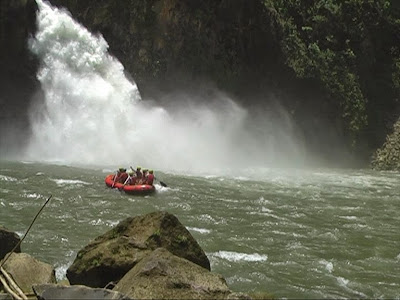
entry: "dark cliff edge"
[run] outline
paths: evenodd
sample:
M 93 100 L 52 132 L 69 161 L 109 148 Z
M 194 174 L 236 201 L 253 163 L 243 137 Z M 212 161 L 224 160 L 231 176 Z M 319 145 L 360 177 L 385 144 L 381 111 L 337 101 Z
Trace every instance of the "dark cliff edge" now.
M 36 29 L 36 17 L 37 5 L 34 0 L 22 1 L 0 1 L 0 104 L 1 108 L 0 113 L 0 150 L 2 155 L 10 153 L 22 148 L 29 136 L 29 125 L 27 109 L 33 96 L 40 86 L 36 78 L 36 74 L 38 66 L 38 62 L 34 56 L 29 52 L 27 41 L 30 36 L 33 35 Z

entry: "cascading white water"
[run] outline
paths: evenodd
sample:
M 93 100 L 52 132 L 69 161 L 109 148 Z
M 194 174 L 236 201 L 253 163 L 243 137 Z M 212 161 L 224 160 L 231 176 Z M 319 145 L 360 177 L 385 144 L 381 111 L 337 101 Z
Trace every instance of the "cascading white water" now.
M 30 48 L 40 58 L 41 66 L 38 75 L 44 94 L 44 101 L 31 108 L 32 138 L 26 153 L 28 159 L 76 164 L 122 164 L 126 166 L 138 164 L 158 169 L 194 173 L 211 171 L 216 172 L 228 168 L 232 169 L 248 165 L 259 166 L 274 162 L 299 160 L 302 156 L 291 135 L 290 119 L 286 127 L 276 126 L 269 121 L 267 113 L 254 124 L 253 116 L 222 93 L 217 93 L 215 99 L 200 100 L 193 96 L 180 96 L 183 101 L 172 109 L 144 105 L 136 84 L 126 78 L 122 64 L 107 53 L 108 45 L 101 35 L 96 36 L 72 19 L 68 12 L 52 7 L 41 0 L 37 0 L 39 11 L 37 16 L 38 28 L 36 36 L 30 40 Z M 248 128 L 256 128 L 257 133 Z

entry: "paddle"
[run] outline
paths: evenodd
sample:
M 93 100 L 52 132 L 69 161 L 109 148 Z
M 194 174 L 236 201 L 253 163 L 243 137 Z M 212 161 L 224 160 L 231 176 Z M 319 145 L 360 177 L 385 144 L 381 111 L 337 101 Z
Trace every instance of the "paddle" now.
M 161 185 L 161 186 L 166 187 L 167 187 L 167 184 L 166 184 L 162 181 L 154 177 L 154 179 L 159 181 Z M 132 169 L 135 173 L 135 171 L 132 167 L 132 166 L 129 167 Z
M 114 179 L 113 183 L 111 187 L 113 188 L 115 184 L 117 176 L 118 173 L 116 172 L 115 176 L 114 174 Z
M 161 186 L 166 187 L 168 186 L 162 181 L 156 178 L 153 178 L 159 181 L 161 185 Z

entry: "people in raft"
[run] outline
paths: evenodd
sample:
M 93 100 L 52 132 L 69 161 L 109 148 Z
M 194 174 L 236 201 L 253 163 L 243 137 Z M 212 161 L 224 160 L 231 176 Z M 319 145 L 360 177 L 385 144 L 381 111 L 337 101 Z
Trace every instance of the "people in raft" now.
M 117 183 L 124 183 L 128 177 L 128 174 L 126 172 L 126 168 L 120 167 L 117 171 L 115 176 L 114 177 L 114 182 Z
M 143 176 L 143 174 L 141 170 L 141 167 L 139 166 L 137 166 L 136 173 L 137 180 L 141 180 Z
M 139 165 L 134 173 L 133 169 L 127 173 L 125 168 L 120 168 L 117 172 L 115 182 L 123 183 L 125 185 L 143 185 L 141 184 L 153 185 L 154 179 L 154 174 L 153 170 L 149 170 L 144 168 L 142 173 L 142 169 Z

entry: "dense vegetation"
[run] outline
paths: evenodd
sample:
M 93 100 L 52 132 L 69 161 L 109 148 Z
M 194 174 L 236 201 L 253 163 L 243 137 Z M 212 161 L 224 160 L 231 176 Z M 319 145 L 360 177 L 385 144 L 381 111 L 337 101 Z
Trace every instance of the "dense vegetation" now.
M 360 134 L 362 130 L 366 129 L 369 121 L 374 126 L 383 121 L 383 107 L 390 110 L 399 104 L 400 84 L 400 2 L 384 0 L 348 0 L 344 1 L 332 0 L 311 1 L 307 0 L 291 0 L 279 1 L 265 0 L 265 5 L 276 11 L 282 33 L 281 48 L 286 58 L 286 62 L 295 72 L 298 77 L 309 77 L 317 79 L 329 92 L 333 100 L 338 101 L 342 110 L 342 116 L 347 122 L 349 131 L 355 136 Z

